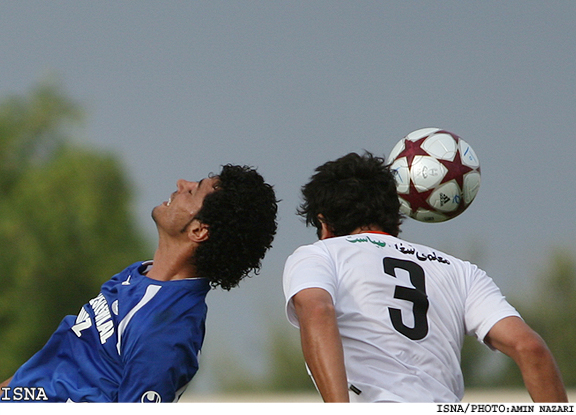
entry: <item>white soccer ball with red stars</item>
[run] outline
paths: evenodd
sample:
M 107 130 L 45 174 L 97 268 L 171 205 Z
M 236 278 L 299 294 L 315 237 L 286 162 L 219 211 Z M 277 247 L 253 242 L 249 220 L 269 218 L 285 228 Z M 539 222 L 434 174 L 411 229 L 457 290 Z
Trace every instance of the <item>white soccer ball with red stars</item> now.
M 397 190 L 401 206 L 401 211 L 408 216 L 422 222 L 442 222 L 458 216 L 472 203 L 478 192 L 481 180 L 480 165 L 477 155 L 469 144 L 454 133 L 437 128 L 423 128 L 409 134 L 397 143 L 389 155 L 387 161 L 396 178 Z

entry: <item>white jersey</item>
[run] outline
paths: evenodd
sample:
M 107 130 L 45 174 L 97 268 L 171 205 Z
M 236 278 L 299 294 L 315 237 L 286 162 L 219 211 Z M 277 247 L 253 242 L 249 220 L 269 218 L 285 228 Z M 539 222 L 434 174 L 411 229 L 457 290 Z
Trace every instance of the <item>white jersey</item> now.
M 294 295 L 305 288 L 322 288 L 332 295 L 343 346 L 351 400 L 358 402 L 454 402 L 463 399 L 464 386 L 460 363 L 461 350 L 465 334 L 476 336 L 481 342 L 496 322 L 508 316 L 520 316 L 506 300 L 491 278 L 473 264 L 421 245 L 412 244 L 387 234 L 371 232 L 323 240 L 297 249 L 286 261 L 283 280 L 287 314 L 290 322 L 298 328 L 298 321 L 292 301 Z

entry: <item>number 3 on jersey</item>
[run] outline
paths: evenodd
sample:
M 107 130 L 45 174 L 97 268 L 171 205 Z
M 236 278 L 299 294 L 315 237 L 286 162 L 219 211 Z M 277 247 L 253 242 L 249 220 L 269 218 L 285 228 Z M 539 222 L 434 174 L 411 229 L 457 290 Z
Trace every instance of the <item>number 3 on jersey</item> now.
M 384 271 L 386 274 L 396 278 L 396 270 L 399 269 L 408 272 L 410 280 L 414 288 L 406 287 L 397 285 L 395 288 L 394 298 L 408 301 L 413 303 L 414 327 L 409 327 L 404 324 L 402 317 L 402 313 L 400 309 L 389 307 L 389 314 L 394 328 L 400 333 L 412 340 L 421 340 L 427 335 L 428 331 L 427 310 L 428 312 L 429 302 L 426 293 L 424 272 L 421 266 L 414 262 L 395 258 L 386 257 L 383 261 Z

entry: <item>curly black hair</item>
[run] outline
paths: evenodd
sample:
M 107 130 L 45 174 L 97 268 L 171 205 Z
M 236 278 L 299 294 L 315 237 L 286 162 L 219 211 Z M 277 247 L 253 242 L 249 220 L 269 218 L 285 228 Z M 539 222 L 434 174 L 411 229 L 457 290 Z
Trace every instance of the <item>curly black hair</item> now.
M 334 161 L 330 161 L 317 168 L 309 183 L 302 187 L 303 202 L 296 212 L 304 218 L 307 226 L 313 225 L 317 228 L 318 236 L 320 236 L 321 226 L 319 215 L 323 215 L 324 220 L 335 236 L 347 235 L 360 227 L 374 225 L 380 227 L 383 231 L 395 236 L 399 234 L 403 216 L 399 210 L 400 206 L 394 176 L 383 158 L 375 156 L 367 151 L 361 156 L 356 153 L 348 154 Z
M 266 251 L 271 247 L 277 228 L 276 219 L 278 204 L 273 187 L 265 182 L 262 176 L 254 168 L 227 164 L 223 166 L 216 190 L 205 197 L 201 210 L 196 214 L 195 218 L 209 226 L 209 238 L 199 245 L 192 259 L 199 276 L 209 279 L 212 286 L 228 290 L 238 285 L 240 281 L 251 273 L 258 274 Z

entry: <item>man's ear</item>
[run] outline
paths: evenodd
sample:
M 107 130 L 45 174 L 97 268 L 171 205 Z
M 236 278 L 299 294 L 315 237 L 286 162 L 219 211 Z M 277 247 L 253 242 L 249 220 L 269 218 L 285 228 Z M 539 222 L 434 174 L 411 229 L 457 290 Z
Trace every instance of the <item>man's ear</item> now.
M 321 223 L 320 239 L 322 240 L 334 237 L 335 235 L 331 229 L 330 229 L 326 223 Z
M 206 241 L 209 237 L 209 227 L 208 225 L 197 220 L 193 220 L 193 221 L 188 228 L 188 236 L 190 240 L 196 243 L 200 243 Z
M 321 224 L 321 228 L 319 234 L 320 239 L 322 240 L 334 237 L 335 235 L 332 230 L 328 225 L 323 215 L 319 213 L 318 218 Z

